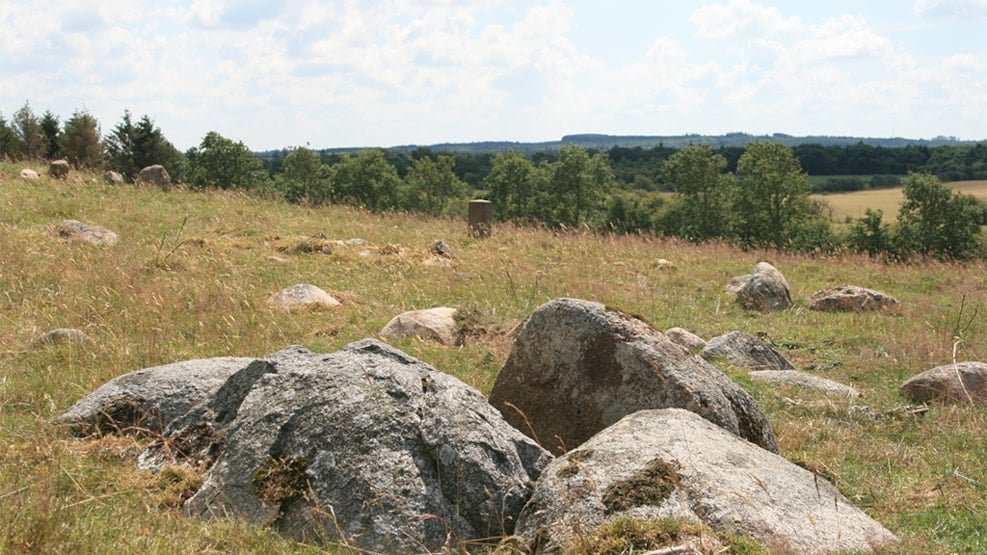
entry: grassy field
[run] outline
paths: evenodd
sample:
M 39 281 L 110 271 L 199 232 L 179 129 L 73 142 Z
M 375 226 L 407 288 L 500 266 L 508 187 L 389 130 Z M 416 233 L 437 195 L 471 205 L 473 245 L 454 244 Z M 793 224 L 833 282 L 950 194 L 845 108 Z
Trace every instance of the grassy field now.
M 843 222 L 847 216 L 854 218 L 863 218 L 866 209 L 882 209 L 884 221 L 889 223 L 895 220 L 900 204 L 904 199 L 901 188 L 897 188 L 867 190 L 847 193 L 819 194 L 811 195 L 813 199 L 824 201 L 832 209 L 832 218 L 834 222 Z M 952 189 L 968 194 L 987 202 L 987 180 L 979 181 L 964 181 L 947 183 Z
M 498 226 L 487 240 L 468 238 L 465 221 L 372 214 L 340 207 L 304 208 L 232 193 L 196 193 L 104 185 L 91 176 L 75 175 L 66 182 L 19 180 L 16 167 L 0 164 L 0 553 L 219 552 L 318 553 L 322 548 L 290 542 L 269 530 L 231 521 L 204 522 L 184 516 L 176 502 L 183 490 L 195 485 L 196 475 L 152 475 L 134 469 L 142 440 L 112 438 L 84 441 L 66 437 L 48 421 L 110 378 L 133 370 L 186 359 L 229 355 L 258 357 L 296 343 L 317 351 L 333 351 L 354 340 L 375 335 L 392 316 L 407 310 L 444 305 L 461 309 L 470 333 L 465 347 L 449 349 L 418 340 L 400 340 L 394 345 L 487 393 L 511 347 L 509 331 L 540 304 L 562 295 L 593 300 L 642 316 L 658 330 L 680 325 L 707 338 L 733 330 L 763 334 L 802 369 L 858 387 L 865 395 L 853 402 L 752 383 L 737 369 L 722 368 L 750 391 L 769 418 L 785 457 L 829 475 L 849 498 L 902 538 L 891 553 L 987 553 L 987 409 L 964 406 L 933 406 L 923 418 L 899 409 L 908 403 L 897 390 L 906 378 L 938 365 L 958 360 L 987 360 L 987 321 L 983 316 L 987 276 L 984 263 L 958 265 L 927 261 L 894 267 L 862 257 L 818 258 L 640 237 L 613 237 Z M 796 307 L 780 314 L 757 314 L 741 310 L 723 290 L 728 278 L 749 272 L 760 259 L 773 263 L 788 277 Z M 847 283 L 883 290 L 903 302 L 898 314 L 823 314 L 805 308 L 813 291 Z M 266 297 L 295 283 L 313 283 L 344 301 L 336 308 L 286 313 L 268 308 Z M 68 244 L 52 236 L 52 228 L 65 218 L 105 226 L 119 233 L 120 243 L 107 249 Z M 363 257 L 359 247 L 340 247 L 328 255 L 306 247 L 316 235 L 330 239 L 364 238 L 373 247 L 396 246 L 395 253 Z M 91 340 L 71 345 L 37 346 L 33 343 L 44 331 L 61 327 L 81 328 Z M 457 258 L 451 268 L 424 265 L 429 244 L 437 238 L 451 244 Z

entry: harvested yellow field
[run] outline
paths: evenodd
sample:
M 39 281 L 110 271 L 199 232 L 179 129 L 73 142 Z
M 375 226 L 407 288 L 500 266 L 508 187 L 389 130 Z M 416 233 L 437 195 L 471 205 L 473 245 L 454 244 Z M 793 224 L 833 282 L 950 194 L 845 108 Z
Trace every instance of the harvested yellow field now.
M 882 210 L 884 222 L 892 222 L 896 217 L 900 204 L 904 199 L 901 188 L 893 188 L 831 194 L 824 195 L 820 194 L 810 195 L 815 200 L 822 200 L 830 207 L 832 221 L 841 222 L 848 216 L 855 218 L 863 217 L 866 209 L 877 210 Z M 952 188 L 965 194 L 969 194 L 987 202 L 987 179 L 976 181 L 965 181 L 946 183 Z

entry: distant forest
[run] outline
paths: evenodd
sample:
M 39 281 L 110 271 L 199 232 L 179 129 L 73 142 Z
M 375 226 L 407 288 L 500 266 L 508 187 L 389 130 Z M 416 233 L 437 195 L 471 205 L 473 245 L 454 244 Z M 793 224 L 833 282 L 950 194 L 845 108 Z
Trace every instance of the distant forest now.
M 987 225 L 987 204 L 952 190 L 941 182 L 987 178 L 987 142 L 965 142 L 943 137 L 934 140 L 878 139 L 827 137 L 756 136 L 738 133 L 721 136 L 627 137 L 572 135 L 551 143 L 482 143 L 382 148 L 313 150 L 305 146 L 258 153 L 241 143 L 210 130 L 198 146 L 181 153 L 147 114 L 135 119 L 128 110 L 105 136 L 96 117 L 80 109 L 64 122 L 48 110 L 39 118 L 27 102 L 7 121 L 0 112 L 0 161 L 66 160 L 73 168 L 116 171 L 118 179 L 137 181 L 140 170 L 159 163 L 175 181 L 194 189 L 237 189 L 294 203 L 351 205 L 376 212 L 402 211 L 433 216 L 462 215 L 470 199 L 484 198 L 493 202 L 495 220 L 560 229 L 682 237 L 691 241 L 724 240 L 747 247 L 813 252 L 854 251 L 901 261 L 917 255 L 956 260 L 987 258 L 981 225 Z M 826 216 L 825 203 L 808 197 L 811 192 L 845 191 L 901 185 L 903 198 L 894 224 L 885 223 L 881 211 L 866 210 L 864 218 L 851 218 L 837 226 Z
M 945 181 L 987 179 L 987 142 L 960 141 L 948 136 L 929 140 L 814 136 L 798 137 L 782 134 L 759 136 L 741 133 L 717 136 L 689 135 L 675 136 L 617 136 L 588 134 L 564 136 L 561 141 L 530 143 L 508 142 L 450 143 L 427 146 L 401 146 L 384 149 L 385 157 L 404 176 L 415 160 L 442 154 L 454 157 L 456 176 L 474 189 L 483 189 L 482 181 L 489 172 L 496 153 L 510 150 L 524 155 L 535 163 L 556 161 L 561 146 L 572 145 L 587 149 L 591 154 L 604 153 L 608 155 L 614 175 L 622 188 L 652 191 L 671 191 L 670 186 L 660 181 L 663 161 L 687 145 L 710 145 L 727 160 L 727 172 L 735 172 L 745 145 L 752 142 L 778 142 L 790 147 L 806 173 L 812 176 L 829 176 L 825 179 L 811 182 L 812 192 L 837 192 L 898 186 L 901 177 L 910 172 L 930 173 Z M 257 153 L 272 176 L 282 172 L 281 164 L 290 150 L 282 149 Z M 358 153 L 358 147 L 317 150 L 323 162 L 332 165 L 345 155 Z

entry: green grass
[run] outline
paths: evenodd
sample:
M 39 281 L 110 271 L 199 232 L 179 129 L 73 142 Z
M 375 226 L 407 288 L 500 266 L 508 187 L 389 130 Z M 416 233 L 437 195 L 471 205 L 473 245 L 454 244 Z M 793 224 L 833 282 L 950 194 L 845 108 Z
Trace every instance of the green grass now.
M 800 367 L 862 389 L 867 410 L 851 409 L 849 403 L 753 383 L 734 373 L 768 415 L 784 455 L 831 475 L 844 493 L 903 539 L 890 553 L 982 552 L 987 512 L 987 410 L 962 406 L 934 408 L 923 418 L 896 409 L 908 403 L 897 391 L 903 379 L 951 360 L 955 337 L 960 337 L 959 360 L 987 360 L 987 322 L 983 319 L 987 274 L 983 263 L 960 265 L 928 261 L 892 266 L 856 256 L 826 258 L 741 250 L 722 244 L 698 245 L 644 237 L 614 237 L 497 226 L 489 240 L 470 239 L 465 220 L 373 214 L 341 207 L 305 208 L 233 193 L 169 191 L 101 184 L 95 177 L 76 174 L 65 182 L 19 180 L 16 167 L 0 163 L 0 552 L 319 552 L 319 548 L 290 542 L 265 529 L 230 521 L 202 522 L 187 517 L 177 508 L 183 478 L 148 475 L 133 468 L 140 445 L 134 439 L 73 440 L 47 423 L 91 390 L 117 375 L 149 366 L 208 356 L 262 356 L 296 343 L 317 351 L 333 351 L 356 339 L 375 336 L 389 319 L 402 311 L 445 305 L 462 309 L 470 332 L 464 347 L 448 348 L 409 338 L 394 345 L 487 393 L 511 346 L 511 329 L 540 304 L 562 295 L 593 300 L 643 317 L 659 330 L 679 325 L 707 338 L 733 330 L 764 333 Z M 755 314 L 740 309 L 722 289 L 730 277 L 749 272 L 760 259 L 774 263 L 788 278 L 797 307 L 781 314 Z M 819 289 L 849 283 L 884 290 L 903 302 L 899 315 L 835 315 L 807 311 L 808 297 Z M 312 283 L 336 295 L 344 303 L 335 309 L 283 312 L 268 307 L 266 297 L 295 283 Z M 121 242 L 108 249 L 66 244 L 50 234 L 57 222 L 71 218 L 117 231 Z M 360 237 L 373 247 L 397 246 L 398 254 L 363 256 L 364 247 L 336 247 L 331 254 L 296 246 L 317 235 L 331 240 Z M 35 347 L 32 341 L 56 326 L 80 328 L 92 339 L 81 344 Z M 428 244 L 443 238 L 456 252 L 452 268 L 426 266 Z M 657 269 L 657 259 L 671 260 L 675 269 Z

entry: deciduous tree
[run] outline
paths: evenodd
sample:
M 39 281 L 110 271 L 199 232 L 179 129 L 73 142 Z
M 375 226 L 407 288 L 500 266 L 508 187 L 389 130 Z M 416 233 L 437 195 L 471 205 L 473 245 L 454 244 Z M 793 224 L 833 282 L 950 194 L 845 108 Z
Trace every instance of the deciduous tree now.
M 395 168 L 386 159 L 382 150 L 376 149 L 366 149 L 355 155 L 346 155 L 330 169 L 330 182 L 334 197 L 337 202 L 363 207 L 375 211 L 383 211 L 395 208 L 398 204 L 398 192 L 402 182 Z
M 938 178 L 930 174 L 910 173 L 902 182 L 905 199 L 900 206 L 897 220 L 899 225 L 895 242 L 899 249 L 908 252 L 915 252 L 943 259 L 965 260 L 980 254 L 982 249 L 982 238 L 980 228 L 983 211 L 974 197 L 954 192 L 940 182 Z
M 729 231 L 729 203 L 734 184 L 733 178 L 725 173 L 727 162 L 726 158 L 716 153 L 710 145 L 690 145 L 680 150 L 665 160 L 662 170 L 663 181 L 674 186 L 674 190 L 681 195 L 682 202 L 679 206 L 682 211 L 679 220 L 683 227 L 676 233 L 690 239 L 700 241 L 723 236 Z
M 608 159 L 605 154 L 590 155 L 585 149 L 572 145 L 567 145 L 560 148 L 558 160 L 549 165 L 549 177 L 545 188 L 541 193 L 536 213 L 540 220 L 552 226 L 577 227 L 594 223 L 597 218 L 603 215 L 605 199 L 613 182 L 613 175 Z
M 103 148 L 98 120 L 86 110 L 77 110 L 65 123 L 64 128 L 59 140 L 62 153 L 72 165 L 78 168 L 95 168 L 102 164 Z
M 735 215 L 737 219 L 736 233 L 742 244 L 761 247 L 788 248 L 803 248 L 807 245 L 795 245 L 795 238 L 802 237 L 799 230 L 817 215 L 808 197 L 807 177 L 790 149 L 779 142 L 755 142 L 747 144 L 738 162 L 737 174 L 738 180 L 734 205 Z
M 214 187 L 225 189 L 254 189 L 261 185 L 268 177 L 259 158 L 241 142 L 235 142 L 211 130 L 203 139 L 198 148 L 193 147 L 186 154 L 188 176 L 187 180 L 190 185 L 201 188 Z
M 455 175 L 454 170 L 455 160 L 452 156 L 444 155 L 439 155 L 435 157 L 423 157 L 414 160 L 405 178 L 405 187 L 403 197 L 402 208 L 435 216 L 441 215 L 450 201 L 465 196 L 468 186 Z
M 498 220 L 520 222 L 532 219 L 534 214 L 534 203 L 538 186 L 538 173 L 534 164 L 518 152 L 510 151 L 498 153 L 494 158 L 491 169 L 482 182 L 488 191 L 488 197 L 492 204 L 494 218 Z
M 282 161 L 283 173 L 281 177 L 281 187 L 286 199 L 290 202 L 308 202 L 314 204 L 321 204 L 329 202 L 332 198 L 330 186 L 327 175 L 328 169 L 322 162 L 318 154 L 307 147 L 297 147 L 289 152 Z

